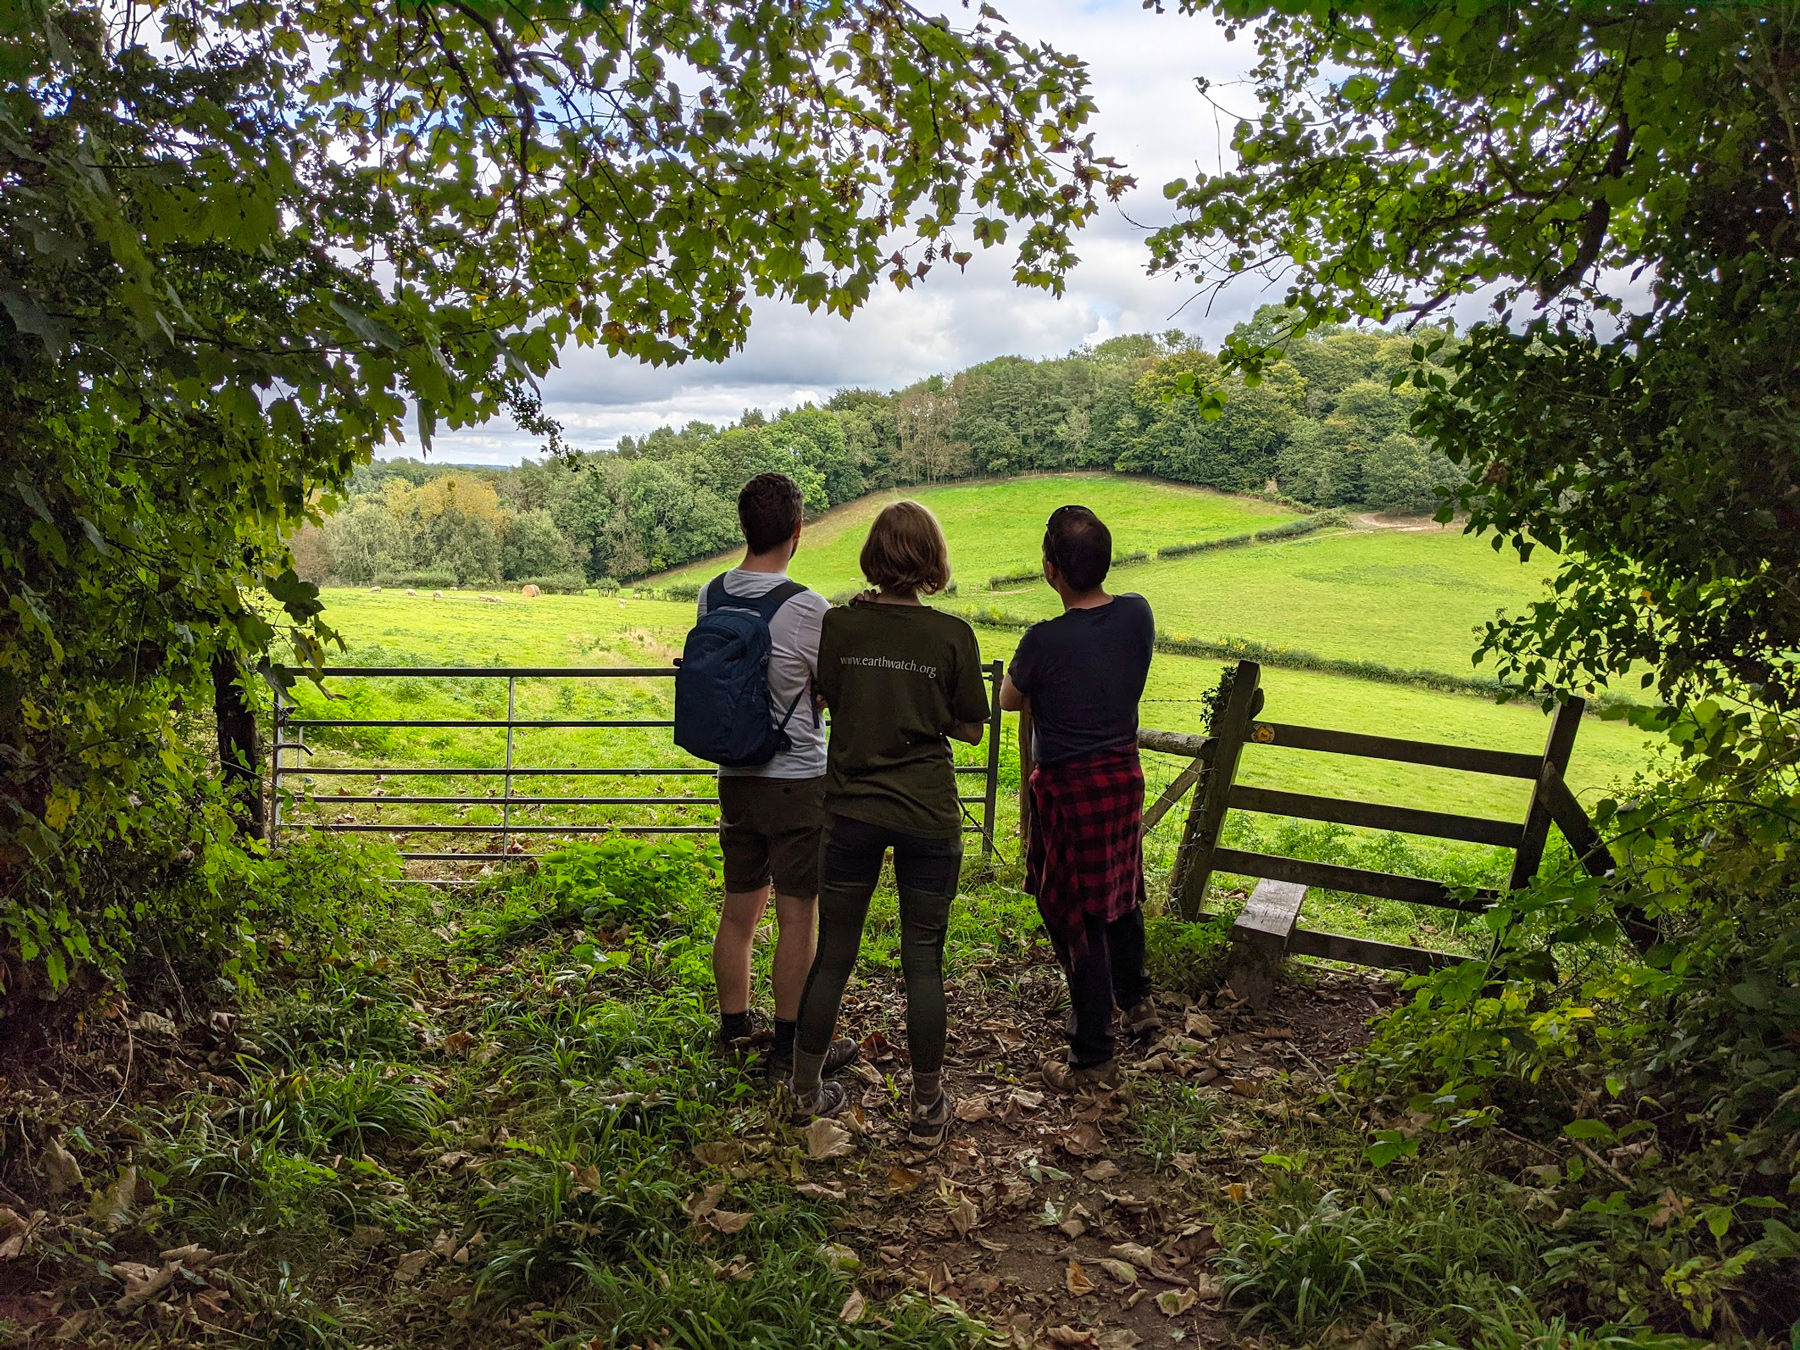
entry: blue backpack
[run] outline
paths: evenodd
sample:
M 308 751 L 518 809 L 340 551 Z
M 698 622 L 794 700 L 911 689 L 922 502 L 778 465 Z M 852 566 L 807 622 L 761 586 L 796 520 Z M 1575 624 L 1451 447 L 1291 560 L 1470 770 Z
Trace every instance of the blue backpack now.
M 688 635 L 675 678 L 674 743 L 694 756 L 734 769 L 766 764 L 792 743 L 785 729 L 806 690 L 802 689 L 777 724 L 773 718 L 767 672 L 772 651 L 770 625 L 783 604 L 808 588 L 790 580 L 756 599 L 729 595 L 722 575 L 709 583 L 706 612 Z

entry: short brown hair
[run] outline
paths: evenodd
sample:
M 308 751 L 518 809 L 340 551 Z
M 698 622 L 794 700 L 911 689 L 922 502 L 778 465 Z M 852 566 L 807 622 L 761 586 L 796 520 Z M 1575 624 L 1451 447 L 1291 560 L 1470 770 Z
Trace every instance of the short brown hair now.
M 738 513 L 741 529 L 750 552 L 756 554 L 767 553 L 790 538 L 803 519 L 804 501 L 801 489 L 789 476 L 778 472 L 765 472 L 750 479 L 741 490 L 738 500 Z
M 1053 563 L 1076 592 L 1092 591 L 1103 583 L 1110 569 L 1112 544 L 1110 531 L 1089 508 L 1078 505 L 1059 507 L 1049 518 L 1043 543 L 1043 555 L 1046 562 Z
M 951 580 L 950 558 L 944 534 L 933 512 L 915 500 L 901 500 L 888 505 L 876 516 L 860 554 L 860 567 L 866 579 L 874 586 L 901 593 L 932 594 L 946 590 Z

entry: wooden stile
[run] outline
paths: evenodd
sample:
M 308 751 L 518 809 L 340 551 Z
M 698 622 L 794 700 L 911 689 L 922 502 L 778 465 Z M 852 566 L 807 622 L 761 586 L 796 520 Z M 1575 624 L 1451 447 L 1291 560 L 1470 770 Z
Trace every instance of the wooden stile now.
M 1542 756 L 1254 720 L 1262 705 L 1259 664 L 1240 661 L 1212 739 L 1190 738 L 1196 756 L 1144 815 L 1147 831 L 1196 783 L 1170 887 L 1171 902 L 1186 920 L 1199 916 L 1209 882 L 1216 869 L 1261 879 L 1233 927 L 1232 988 L 1259 1007 L 1271 996 L 1280 959 L 1290 953 L 1400 970 L 1431 971 L 1463 960 L 1450 954 L 1299 928 L 1299 918 L 1309 886 L 1464 912 L 1479 912 L 1499 898 L 1499 891 L 1450 888 L 1439 881 L 1224 847 L 1219 843 L 1227 812 L 1236 809 L 1514 848 L 1508 890 L 1524 887 L 1537 875 L 1552 823 L 1561 829 L 1590 873 L 1610 872 L 1614 859 L 1564 780 L 1584 706 L 1579 698 L 1559 697 Z M 1247 746 L 1274 746 L 1372 758 L 1532 780 L 1531 804 L 1522 823 L 1253 787 L 1235 782 L 1240 757 Z M 1146 749 L 1185 754 L 1191 746 L 1174 742 L 1174 733 L 1142 732 L 1139 743 Z

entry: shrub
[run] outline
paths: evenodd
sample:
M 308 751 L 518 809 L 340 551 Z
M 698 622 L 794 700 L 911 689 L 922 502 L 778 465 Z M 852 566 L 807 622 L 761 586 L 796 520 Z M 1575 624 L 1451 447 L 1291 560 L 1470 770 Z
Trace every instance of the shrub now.
M 375 574 L 374 583 L 387 588 L 452 589 L 457 585 L 457 577 L 453 572 L 446 570 L 423 570 L 410 572 L 384 572 Z
M 545 594 L 582 594 L 589 586 L 584 574 L 578 570 L 535 576 L 523 577 L 506 583 L 516 589 L 535 584 Z
M 471 919 L 461 939 L 464 945 L 480 950 L 492 950 L 529 940 L 564 925 L 648 921 L 670 926 L 685 918 L 703 922 L 710 909 L 710 898 L 723 880 L 715 845 L 682 839 L 654 841 L 625 836 L 610 836 L 601 840 L 571 844 L 541 859 L 533 872 L 514 872 L 496 880 L 491 891 L 500 900 L 496 913 Z
M 1209 992 L 1221 984 L 1230 947 L 1230 932 L 1233 916 L 1221 915 L 1202 923 L 1188 923 L 1174 916 L 1164 915 L 1148 918 L 1146 926 L 1146 959 L 1151 982 L 1155 987 L 1194 996 Z

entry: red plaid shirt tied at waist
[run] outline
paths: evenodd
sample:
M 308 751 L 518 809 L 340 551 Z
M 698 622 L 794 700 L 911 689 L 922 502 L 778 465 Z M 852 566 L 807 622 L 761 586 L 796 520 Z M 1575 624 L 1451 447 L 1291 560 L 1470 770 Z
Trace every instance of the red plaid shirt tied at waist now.
M 1086 920 L 1112 923 L 1143 904 L 1145 897 L 1141 834 L 1144 782 L 1137 746 L 1133 743 L 1070 760 L 1035 767 L 1029 779 L 1033 817 L 1027 852 L 1026 891 L 1036 897 L 1045 926 L 1063 940 L 1077 958 L 1086 950 Z

